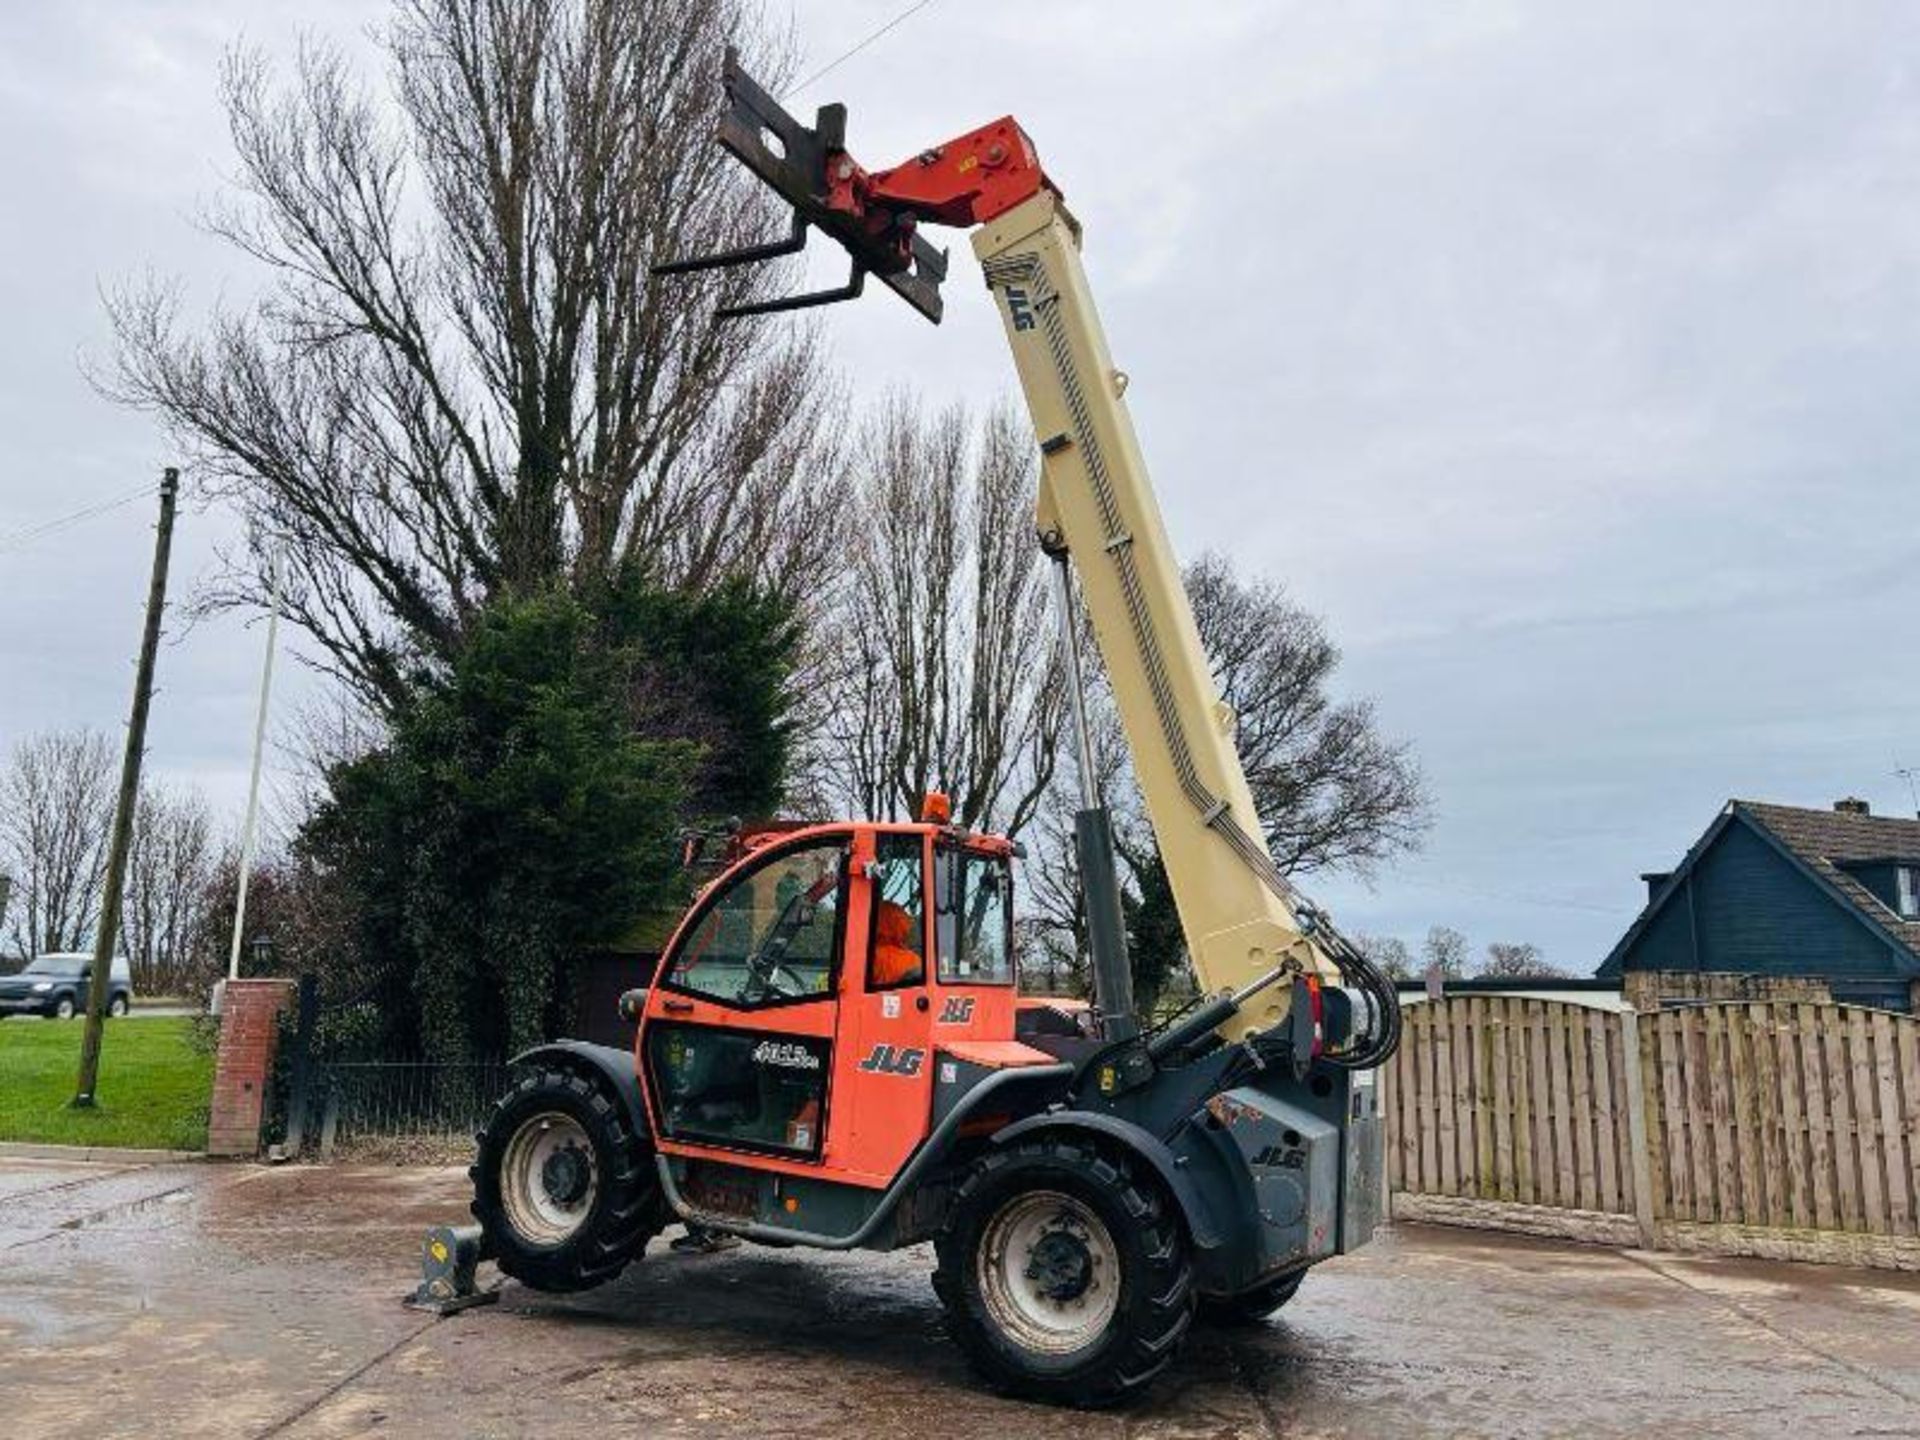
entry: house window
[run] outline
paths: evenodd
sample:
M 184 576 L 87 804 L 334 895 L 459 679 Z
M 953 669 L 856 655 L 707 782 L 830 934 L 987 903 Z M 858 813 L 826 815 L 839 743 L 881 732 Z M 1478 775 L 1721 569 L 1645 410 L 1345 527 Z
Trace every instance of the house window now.
M 1904 918 L 1920 918 L 1920 868 L 1903 866 L 1896 869 L 1897 889 L 1897 912 Z

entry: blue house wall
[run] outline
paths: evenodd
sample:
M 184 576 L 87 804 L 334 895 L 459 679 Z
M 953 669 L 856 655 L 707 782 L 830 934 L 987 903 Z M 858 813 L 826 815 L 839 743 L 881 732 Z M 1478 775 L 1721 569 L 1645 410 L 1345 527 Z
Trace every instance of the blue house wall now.
M 1600 969 L 1602 976 L 1626 971 L 1713 971 L 1765 976 L 1813 976 L 1857 983 L 1843 988 L 1862 993 L 1884 981 L 1887 996 L 1902 994 L 1909 981 L 1897 951 L 1745 819 L 1736 816 L 1654 898 L 1655 909 Z
M 1896 975 L 1895 952 L 1835 900 L 1817 882 L 1745 823 L 1730 824 L 1691 874 L 1701 935 L 1702 969 L 1768 975 L 1819 975 L 1857 978 Z

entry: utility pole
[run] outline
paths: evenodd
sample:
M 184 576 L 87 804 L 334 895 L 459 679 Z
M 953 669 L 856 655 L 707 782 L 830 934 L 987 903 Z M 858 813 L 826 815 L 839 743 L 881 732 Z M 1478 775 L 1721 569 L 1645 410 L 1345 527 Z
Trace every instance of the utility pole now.
M 252 754 L 250 784 L 243 828 L 242 849 L 237 880 L 236 913 L 231 937 L 228 978 L 238 980 L 250 878 L 256 847 L 258 799 L 265 731 L 267 725 L 280 610 L 281 554 L 276 549 L 269 559 L 270 601 L 266 646 Z
M 112 834 L 100 923 L 95 942 L 79 1075 L 73 1105 L 77 1108 L 95 1108 L 99 1061 L 113 956 L 117 945 L 125 877 L 139 795 L 139 783 L 162 617 L 164 612 L 171 543 L 179 480 L 178 469 L 167 467 L 160 486 L 160 510 L 144 628 Z

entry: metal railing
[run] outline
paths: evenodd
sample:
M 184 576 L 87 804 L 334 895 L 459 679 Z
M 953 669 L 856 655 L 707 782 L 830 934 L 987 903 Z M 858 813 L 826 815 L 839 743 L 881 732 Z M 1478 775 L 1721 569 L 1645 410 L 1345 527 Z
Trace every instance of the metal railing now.
M 429 1061 L 374 1061 L 370 1062 L 319 1062 L 310 1085 L 304 1127 L 306 1137 L 317 1137 L 322 1158 L 329 1158 L 336 1148 L 376 1139 L 458 1147 L 470 1140 L 509 1083 L 510 1066 L 504 1062 L 445 1064 Z

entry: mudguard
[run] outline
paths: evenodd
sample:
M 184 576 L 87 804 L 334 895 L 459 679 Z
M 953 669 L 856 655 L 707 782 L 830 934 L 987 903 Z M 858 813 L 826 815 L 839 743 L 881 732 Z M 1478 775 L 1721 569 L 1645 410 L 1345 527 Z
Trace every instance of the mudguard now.
M 1054 1131 L 1097 1136 L 1117 1144 L 1147 1164 L 1180 1206 L 1195 1249 L 1211 1252 L 1227 1242 L 1202 1191 L 1170 1148 L 1149 1130 L 1122 1118 L 1100 1112 L 1064 1109 L 1030 1116 L 997 1130 L 990 1139 L 997 1147 L 1037 1133 Z
M 638 1078 L 634 1055 L 625 1049 L 575 1040 L 561 1040 L 531 1048 L 512 1058 L 510 1065 L 547 1063 L 605 1076 L 620 1099 L 635 1134 L 643 1140 L 651 1140 L 651 1131 Z

